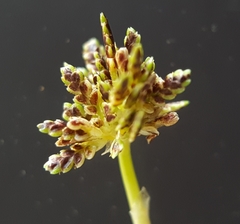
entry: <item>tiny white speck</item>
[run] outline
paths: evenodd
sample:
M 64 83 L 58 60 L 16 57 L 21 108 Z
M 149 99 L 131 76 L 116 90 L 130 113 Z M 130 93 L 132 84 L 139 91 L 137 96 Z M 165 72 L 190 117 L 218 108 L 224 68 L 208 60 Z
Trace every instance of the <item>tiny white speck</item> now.
M 84 177 L 82 175 L 79 179 L 80 182 L 84 182 Z
M 3 140 L 5 139 L 0 139 L 0 145 L 3 145 L 5 141 Z
M 176 42 L 176 39 L 172 38 L 168 38 L 166 41 L 167 44 L 172 44 Z
M 219 27 L 215 24 L 212 24 L 211 27 L 211 31 L 213 32 L 217 32 L 218 28 Z
M 79 213 L 78 210 L 73 208 L 71 212 L 72 214 L 72 216 L 78 216 Z
M 26 170 L 21 170 L 20 173 L 20 177 L 22 177 L 26 176 Z
M 39 89 L 40 93 L 41 92 L 45 90 L 45 87 L 41 85 L 40 85 L 38 89 Z

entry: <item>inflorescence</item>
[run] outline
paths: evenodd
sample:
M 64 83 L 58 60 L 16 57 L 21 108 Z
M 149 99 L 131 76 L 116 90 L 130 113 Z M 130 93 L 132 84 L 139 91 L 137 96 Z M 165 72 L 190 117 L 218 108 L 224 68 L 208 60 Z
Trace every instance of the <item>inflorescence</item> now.
M 102 12 L 100 18 L 102 29 L 104 46 L 100 45 L 97 39 L 93 38 L 86 42 L 83 46 L 83 58 L 85 62 L 86 68 L 75 67 L 69 64 L 65 63 L 61 70 L 62 75 L 61 80 L 67 87 L 67 91 L 74 95 L 73 99 L 73 103 L 64 103 L 62 116 L 65 121 L 57 119 L 56 121 L 47 120 L 37 125 L 40 132 L 45 133 L 53 137 L 57 137 L 56 146 L 61 147 L 69 146 L 71 148 L 61 150 L 59 154 L 55 154 L 50 156 L 48 161 L 44 164 L 44 168 L 52 174 L 65 173 L 72 169 L 81 167 L 86 159 L 92 159 L 97 151 L 105 147 L 103 154 L 108 153 L 114 159 L 123 149 L 124 141 L 133 142 L 137 136 L 142 135 L 146 136 L 148 143 L 154 138 L 159 135 L 158 128 L 162 126 L 170 126 L 176 123 L 179 119 L 178 115 L 175 111 L 187 105 L 189 101 L 182 101 L 167 103 L 164 100 L 171 100 L 184 91 L 186 86 L 190 85 L 190 70 L 177 70 L 169 74 L 163 79 L 155 73 L 155 65 L 153 57 L 147 57 L 144 61 L 143 56 L 143 48 L 141 42 L 141 36 L 132 28 L 128 28 L 124 40 L 124 47 L 118 48 L 114 40 L 108 21 Z

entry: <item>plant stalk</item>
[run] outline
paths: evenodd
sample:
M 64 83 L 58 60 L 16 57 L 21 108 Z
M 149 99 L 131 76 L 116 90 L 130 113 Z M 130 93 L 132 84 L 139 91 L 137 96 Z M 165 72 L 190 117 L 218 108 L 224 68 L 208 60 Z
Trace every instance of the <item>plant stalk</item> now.
M 128 202 L 130 210 L 130 215 L 132 219 L 132 223 L 135 224 L 150 224 L 149 213 L 149 204 L 150 198 L 145 188 L 142 188 L 141 192 L 140 190 L 137 178 L 135 172 L 132 160 L 131 154 L 130 143 L 128 142 L 124 142 L 124 147 L 121 153 L 118 155 L 120 170 L 124 186 Z

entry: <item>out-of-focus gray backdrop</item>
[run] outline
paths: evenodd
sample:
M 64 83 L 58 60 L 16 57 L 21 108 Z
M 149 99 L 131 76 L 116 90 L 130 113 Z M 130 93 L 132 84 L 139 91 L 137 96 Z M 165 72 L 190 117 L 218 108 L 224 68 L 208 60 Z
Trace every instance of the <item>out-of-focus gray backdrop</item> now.
M 126 1 L 70 0 L 33 1 L 2 0 L 0 8 L 0 136 L 0 224 L 63 224 L 67 223 L 90 224 L 130 224 L 127 203 L 118 168 L 118 161 L 98 153 L 93 160 L 85 162 L 83 167 L 66 174 L 53 176 L 43 170 L 42 166 L 50 155 L 59 152 L 54 143 L 55 139 L 38 132 L 36 125 L 46 119 L 61 118 L 63 101 L 71 101 L 71 95 L 67 93 L 60 79 L 59 69 L 64 61 L 77 66 L 84 66 L 81 56 L 82 43 L 92 37 L 102 38 L 98 14 L 103 11 L 109 20 L 117 42 L 121 47 L 127 27 L 133 26 L 141 34 L 146 56 L 154 56 L 156 64 L 156 72 L 162 77 L 179 68 L 192 68 L 192 84 L 177 99 L 187 99 L 192 102 L 188 107 L 181 110 L 179 123 L 172 127 L 160 129 L 161 135 L 148 146 L 143 136 L 139 138 L 132 146 L 133 157 L 140 184 L 146 187 L 151 196 L 151 219 L 153 224 L 231 224 L 240 223 L 240 151 L 239 136 L 240 54 L 240 0 L 221 1 L 197 0 Z

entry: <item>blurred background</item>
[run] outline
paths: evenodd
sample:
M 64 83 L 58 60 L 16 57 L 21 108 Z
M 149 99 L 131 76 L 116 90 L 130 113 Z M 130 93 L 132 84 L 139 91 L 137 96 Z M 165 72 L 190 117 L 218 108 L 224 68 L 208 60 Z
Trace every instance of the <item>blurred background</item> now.
M 59 69 L 64 61 L 77 66 L 84 66 L 81 55 L 82 44 L 90 38 L 95 37 L 102 41 L 99 13 L 103 11 L 109 20 L 118 46 L 122 46 L 126 30 L 131 25 L 141 34 L 146 56 L 155 56 L 156 72 L 162 77 L 179 68 L 183 69 L 192 68 L 192 82 L 185 92 L 179 96 L 178 100 L 187 99 L 191 101 L 190 105 L 179 112 L 180 120 L 175 126 L 160 129 L 160 136 L 148 145 L 144 137 L 139 137 L 131 147 L 136 170 L 141 186 L 145 186 L 151 196 L 151 206 L 150 215 L 153 224 L 240 224 L 240 146 L 239 142 L 240 48 L 240 0 L 234 0 L 181 0 L 118 1 L 114 0 L 67 0 L 34 0 L 1 0 L 0 15 L 0 106 L 0 222 L 4 224 L 66 224 L 130 224 L 128 207 L 119 172 L 117 159 L 113 160 L 106 155 L 102 157 L 99 152 L 93 160 L 85 162 L 84 166 L 67 174 L 52 176 L 42 168 L 50 155 L 60 151 L 54 146 L 55 139 L 38 132 L 36 125 L 44 120 L 61 118 L 63 102 L 71 102 L 72 97 L 66 90 L 60 79 Z

